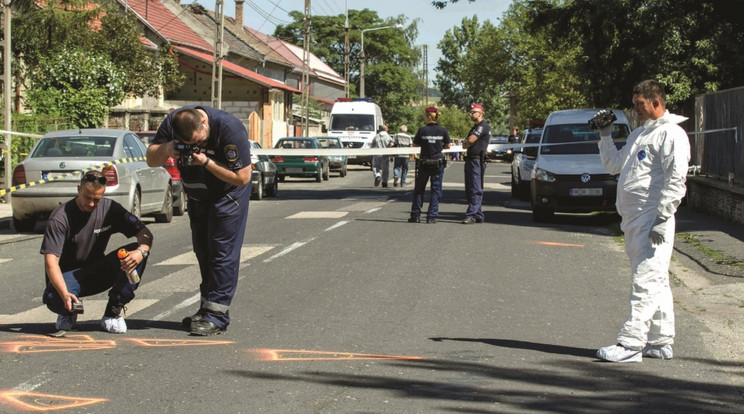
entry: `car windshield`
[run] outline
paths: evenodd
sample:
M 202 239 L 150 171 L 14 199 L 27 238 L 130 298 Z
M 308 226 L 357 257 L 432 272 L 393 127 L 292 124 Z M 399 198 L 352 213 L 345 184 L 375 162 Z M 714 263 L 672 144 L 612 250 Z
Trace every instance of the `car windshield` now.
M 340 144 L 340 140 L 336 138 L 318 138 L 318 140 L 322 148 L 343 148 Z
M 303 140 L 300 139 L 296 140 L 281 140 L 277 143 L 276 148 L 295 149 L 304 149 L 313 148 L 313 141 L 309 140 Z
M 506 137 L 491 137 L 489 143 L 492 144 L 501 144 L 508 143 L 508 138 Z
M 111 137 L 97 137 L 76 136 L 72 137 L 63 137 L 43 138 L 35 149 L 31 156 L 40 158 L 47 157 L 94 157 L 109 156 L 113 155 L 114 145 L 117 138 Z
M 331 130 L 365 131 L 374 132 L 374 115 L 368 114 L 334 114 L 331 118 Z
M 597 142 L 599 141 L 599 132 L 591 129 L 587 124 L 567 124 L 547 126 L 543 135 L 542 144 L 562 144 L 560 145 L 541 145 L 540 154 L 599 154 Z M 621 140 L 614 143 L 619 150 L 625 145 L 625 140 L 629 136 L 628 126 L 621 124 L 614 124 L 612 127 L 612 139 Z

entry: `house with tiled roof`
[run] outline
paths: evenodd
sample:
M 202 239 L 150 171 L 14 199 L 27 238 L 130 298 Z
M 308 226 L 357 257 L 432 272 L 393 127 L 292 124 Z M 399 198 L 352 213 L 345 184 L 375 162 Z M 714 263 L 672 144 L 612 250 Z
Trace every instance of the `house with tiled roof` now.
M 174 108 L 187 104 L 197 104 L 212 105 L 212 65 L 215 46 L 216 29 L 205 16 L 210 14 L 199 5 L 184 5 L 172 0 L 119 0 L 123 10 L 133 13 L 145 29 L 145 40 L 159 46 L 167 42 L 177 54 L 181 72 L 187 77 L 184 84 L 161 97 L 126 101 L 123 109 L 129 111 Z M 293 68 L 291 63 L 274 53 L 275 58 L 266 66 L 266 55 L 229 36 L 225 38 L 228 52 L 222 61 L 223 70 L 221 108 L 233 114 L 244 122 L 251 137 L 265 147 L 272 146 L 275 140 L 283 136 L 294 135 L 295 130 L 291 124 L 292 116 L 292 96 L 301 93 L 299 89 L 285 84 L 284 79 Z M 149 122 L 149 130 L 157 127 L 157 122 Z M 254 69 L 264 69 L 264 75 Z

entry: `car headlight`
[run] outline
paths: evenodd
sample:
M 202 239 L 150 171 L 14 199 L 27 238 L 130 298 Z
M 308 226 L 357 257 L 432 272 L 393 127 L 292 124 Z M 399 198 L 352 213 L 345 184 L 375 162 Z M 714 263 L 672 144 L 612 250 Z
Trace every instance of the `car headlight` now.
M 555 182 L 556 180 L 553 174 L 545 170 L 538 168 L 536 168 L 534 172 L 536 181 L 551 182 Z

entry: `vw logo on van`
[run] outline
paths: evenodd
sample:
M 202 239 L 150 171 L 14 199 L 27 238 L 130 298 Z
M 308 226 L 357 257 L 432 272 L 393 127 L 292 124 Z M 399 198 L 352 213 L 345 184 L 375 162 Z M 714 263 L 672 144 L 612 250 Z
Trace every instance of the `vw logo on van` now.
M 590 181 L 591 179 L 591 178 L 590 174 L 586 173 L 584 173 L 583 175 L 582 173 L 580 180 L 581 178 L 582 183 L 586 183 Z

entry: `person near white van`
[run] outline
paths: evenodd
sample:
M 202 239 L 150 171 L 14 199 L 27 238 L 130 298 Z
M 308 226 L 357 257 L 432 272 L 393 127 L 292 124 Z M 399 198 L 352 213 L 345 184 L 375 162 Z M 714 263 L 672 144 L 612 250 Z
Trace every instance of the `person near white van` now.
M 390 164 L 390 155 L 372 155 L 372 171 L 374 175 L 374 185 L 377 186 L 382 182 L 382 187 L 388 187 Z M 371 145 L 372 148 L 387 148 L 393 145 L 392 137 L 388 133 L 388 128 L 385 124 L 381 125 L 378 134 L 373 139 Z
M 597 351 L 597 358 L 613 362 L 641 362 L 643 356 L 670 360 L 673 355 L 672 346 L 675 335 L 673 301 L 668 271 L 672 253 L 675 231 L 675 213 L 686 191 L 685 181 L 690 157 L 690 145 L 686 133 L 678 124 L 688 119 L 666 111 L 666 100 L 663 86 L 654 80 L 644 80 L 634 88 L 632 100 L 636 114 L 643 125 L 632 132 L 623 148 L 618 150 L 614 144 L 610 132 L 611 126 L 600 129 L 599 149 L 603 165 L 612 174 L 618 174 L 616 208 L 622 219 L 621 228 L 625 236 L 626 251 L 631 263 L 632 280 L 630 297 L 631 313 L 619 332 L 616 345 L 604 347 Z

